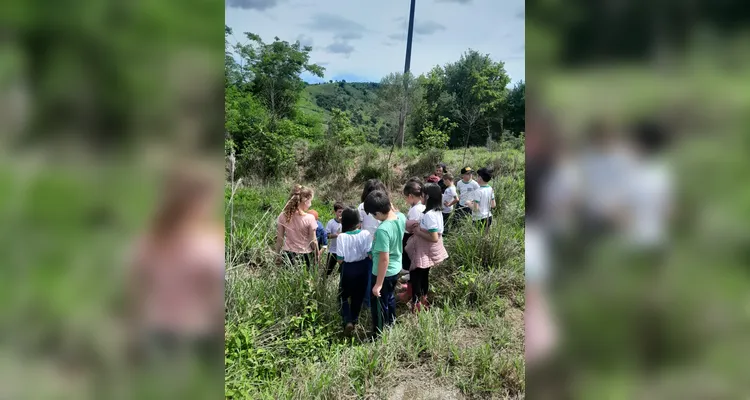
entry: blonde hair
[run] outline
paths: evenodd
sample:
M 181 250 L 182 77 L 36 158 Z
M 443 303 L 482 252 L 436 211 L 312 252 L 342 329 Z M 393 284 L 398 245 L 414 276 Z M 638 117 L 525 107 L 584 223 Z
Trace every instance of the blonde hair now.
M 162 198 L 152 221 L 151 230 L 154 235 L 161 236 L 169 234 L 182 223 L 189 219 L 194 206 L 209 199 L 220 187 L 212 176 L 196 168 L 175 168 L 167 175 L 162 188 Z
M 300 205 L 309 200 L 313 197 L 314 191 L 310 188 L 304 187 L 300 185 L 295 185 L 292 190 L 290 197 L 283 210 L 283 214 L 288 223 L 291 219 L 293 214 L 299 210 Z

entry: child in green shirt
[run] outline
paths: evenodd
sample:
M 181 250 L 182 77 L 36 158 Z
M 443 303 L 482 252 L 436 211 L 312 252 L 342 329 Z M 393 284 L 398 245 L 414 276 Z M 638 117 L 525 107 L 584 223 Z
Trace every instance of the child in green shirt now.
M 364 209 L 366 213 L 371 215 L 380 222 L 375 234 L 374 242 L 372 248 L 373 259 L 372 280 L 372 295 L 376 297 L 375 301 L 371 301 L 371 312 L 373 320 L 373 331 L 376 336 L 382 331 L 384 327 L 392 324 L 395 320 L 395 310 L 396 306 L 394 293 L 398 278 L 398 273 L 402 270 L 403 238 L 406 227 L 406 217 L 394 208 L 387 193 L 383 191 L 374 191 L 368 195 L 364 203 Z

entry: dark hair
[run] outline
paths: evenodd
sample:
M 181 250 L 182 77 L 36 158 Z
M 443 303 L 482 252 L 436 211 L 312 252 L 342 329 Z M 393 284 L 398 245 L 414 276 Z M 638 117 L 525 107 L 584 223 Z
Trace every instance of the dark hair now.
M 379 212 L 384 214 L 388 213 L 391 209 L 391 201 L 388 195 L 385 191 L 377 190 L 369 194 L 365 200 L 364 205 L 364 209 L 367 214 L 374 215 Z
M 335 202 L 333 206 L 334 212 L 336 212 L 339 210 L 348 208 L 341 202 Z
M 444 181 L 447 180 L 454 181 L 454 176 L 450 173 L 445 173 L 442 178 Z
M 369 194 L 377 190 L 387 192 L 385 185 L 380 180 L 376 179 L 370 179 L 365 183 L 363 191 L 361 197 L 361 202 L 364 203 Z
M 489 169 L 485 168 L 482 168 L 477 171 L 477 175 L 485 182 L 490 182 L 492 178 L 492 173 Z
M 447 173 L 448 172 L 446 164 L 442 163 L 438 163 L 436 166 L 441 168 L 443 173 Z
M 632 130 L 632 139 L 636 146 L 643 152 L 649 155 L 659 154 L 668 144 L 669 135 L 664 126 L 656 122 L 650 121 L 642 121 L 635 126 Z
M 418 181 L 409 180 L 405 185 L 403 191 L 404 196 L 412 195 L 418 197 L 422 197 L 422 191 L 423 185 Z
M 357 210 L 350 207 L 345 207 L 342 216 L 342 232 L 348 232 L 354 230 L 360 222 L 359 212 Z
M 435 210 L 442 210 L 443 206 L 442 201 L 442 192 L 440 186 L 436 184 L 432 183 L 428 183 L 424 186 L 423 190 L 425 198 L 425 207 L 424 213 Z

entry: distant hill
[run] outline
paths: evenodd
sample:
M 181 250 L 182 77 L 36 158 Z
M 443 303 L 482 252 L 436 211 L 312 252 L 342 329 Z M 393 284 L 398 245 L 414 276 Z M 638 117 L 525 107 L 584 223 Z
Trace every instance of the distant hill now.
M 377 100 L 377 90 L 381 84 L 373 82 L 357 82 L 351 83 L 341 82 L 310 84 L 306 86 L 300 100 L 299 107 L 303 112 L 321 117 L 323 121 L 328 121 L 332 109 L 337 108 L 350 113 L 353 126 L 361 128 L 370 140 L 377 139 L 386 127 L 383 121 L 376 116 Z

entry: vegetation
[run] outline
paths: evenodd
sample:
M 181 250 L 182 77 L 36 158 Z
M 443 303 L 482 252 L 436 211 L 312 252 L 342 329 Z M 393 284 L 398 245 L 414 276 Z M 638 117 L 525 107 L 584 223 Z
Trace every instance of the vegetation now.
M 521 398 L 524 392 L 523 329 L 524 287 L 523 256 L 524 157 L 522 131 L 503 131 L 504 109 L 523 110 L 509 104 L 508 78 L 502 64 L 471 50 L 458 61 L 436 69 L 426 76 L 391 74 L 378 83 L 332 82 L 308 86 L 298 79 L 302 71 L 323 74 L 323 68 L 308 63 L 309 48 L 275 39 L 271 44 L 248 32 L 249 45 L 230 45 L 231 29 L 227 28 L 226 148 L 235 181 L 226 191 L 227 216 L 226 357 L 226 397 L 232 399 L 353 398 L 409 398 L 415 389 L 427 387 L 442 398 Z M 429 174 L 441 160 L 455 173 L 467 163 L 477 168 L 490 167 L 497 171 L 493 184 L 498 205 L 492 230 L 484 236 L 469 223 L 459 227 L 445 242 L 451 258 L 431 273 L 433 310 L 415 316 L 400 308 L 397 324 L 374 343 L 367 339 L 369 310 L 363 310 L 355 337 L 343 337 L 337 298 L 338 280 L 316 269 L 312 271 L 274 264 L 275 220 L 285 203 L 292 183 L 303 183 L 316 189 L 314 205 L 324 223 L 331 218 L 334 200 L 356 207 L 363 182 L 374 177 L 383 181 L 392 192 L 397 206 L 406 212 L 404 200 L 397 194 L 407 178 Z M 396 135 L 400 121 L 408 128 L 402 142 Z M 404 103 L 409 111 L 407 121 L 401 120 Z
M 525 85 L 521 82 L 512 90 L 507 89 L 510 79 L 504 70 L 503 63 L 470 49 L 456 62 L 436 67 L 427 74 L 416 77 L 397 73 L 386 76 L 378 83 L 348 83 L 344 81 L 310 85 L 301 80 L 300 73 L 305 71 L 322 77 L 325 69 L 308 61 L 311 48 L 277 39 L 268 44 L 255 34 L 245 33 L 246 43 L 233 43 L 234 34 L 231 28 L 225 27 L 226 140 L 228 152 L 235 151 L 238 161 L 237 171 L 240 176 L 252 174 L 264 179 L 277 177 L 294 170 L 294 143 L 318 144 L 331 141 L 343 146 L 367 143 L 383 146 L 417 146 L 423 149 L 434 148 L 450 149 L 486 145 L 490 142 L 522 135 L 525 110 L 523 106 Z M 406 135 L 402 138 L 396 138 L 403 104 L 408 110 Z

